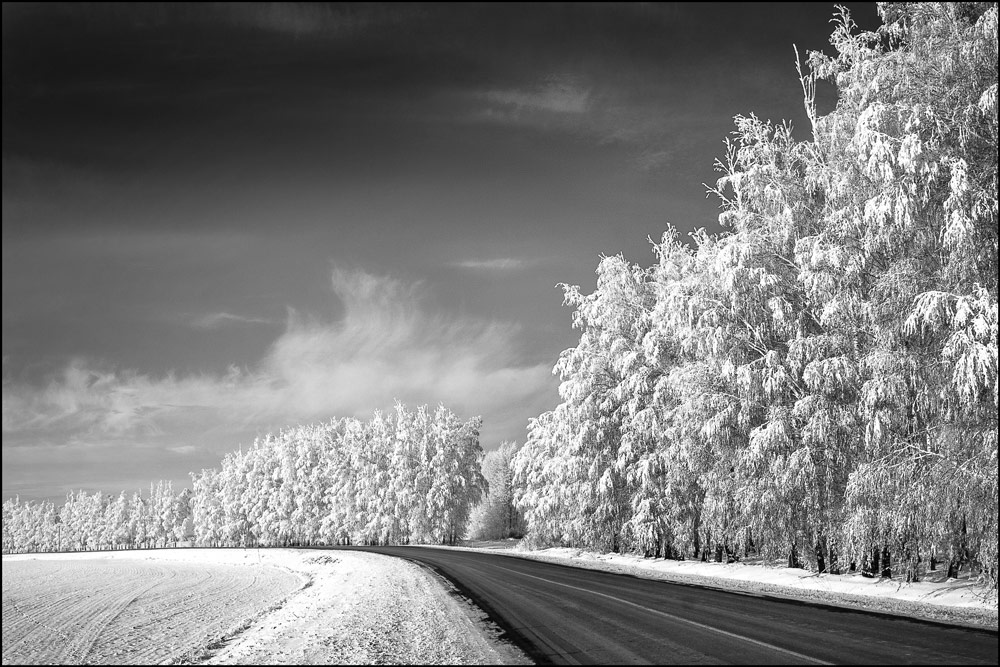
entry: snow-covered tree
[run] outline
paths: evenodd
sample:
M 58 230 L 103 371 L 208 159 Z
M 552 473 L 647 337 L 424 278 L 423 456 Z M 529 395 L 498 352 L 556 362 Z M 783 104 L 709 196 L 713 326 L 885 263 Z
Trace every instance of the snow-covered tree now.
M 514 490 L 512 462 L 519 448 L 515 442 L 503 441 L 497 449 L 484 454 L 482 462 L 482 474 L 486 482 L 487 491 L 481 502 L 475 506 L 469 520 L 469 534 L 473 539 L 492 540 L 524 536 L 524 520 L 514 502 Z
M 884 25 L 872 33 L 858 33 L 844 9 L 831 39 L 839 55 L 810 54 L 802 81 L 813 137 L 797 142 L 790 126 L 739 116 L 713 191 L 721 200 L 723 234 L 695 233 L 688 247 L 671 228 L 653 248 L 660 262 L 647 270 L 615 257 L 602 259 L 594 293 L 563 286 L 581 341 L 559 357 L 561 404 L 530 423 L 528 440 L 513 461 L 516 500 L 529 523 L 529 543 L 560 543 L 603 549 L 735 558 L 753 551 L 824 571 L 849 565 L 887 574 L 896 562 L 911 580 L 936 561 L 948 560 L 952 570 L 969 563 L 995 586 L 997 568 L 997 9 L 994 3 L 880 4 Z M 820 117 L 814 104 L 815 85 L 824 78 L 835 83 L 840 97 L 834 111 Z

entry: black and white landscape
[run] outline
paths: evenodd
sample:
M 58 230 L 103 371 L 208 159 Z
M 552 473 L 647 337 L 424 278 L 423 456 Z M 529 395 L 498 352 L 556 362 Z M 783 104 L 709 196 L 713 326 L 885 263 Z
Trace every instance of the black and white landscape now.
M 650 4 L 7 3 L 3 5 L 3 663 L 230 663 L 996 663 L 998 552 L 997 3 L 672 3 Z

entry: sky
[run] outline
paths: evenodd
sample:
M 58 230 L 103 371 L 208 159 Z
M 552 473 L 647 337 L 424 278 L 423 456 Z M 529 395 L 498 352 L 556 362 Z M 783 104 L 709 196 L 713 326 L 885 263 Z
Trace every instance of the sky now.
M 633 263 L 652 264 L 650 245 L 671 224 L 684 233 L 700 228 L 718 232 L 718 202 L 704 194 L 737 113 L 793 122 L 799 139 L 809 139 L 793 50 L 834 52 L 828 41 L 836 8 L 828 3 L 428 4 L 3 3 L 2 10 L 2 218 L 3 498 L 59 499 L 72 489 L 111 492 L 146 488 L 153 479 L 189 486 L 189 472 L 217 466 L 224 454 L 285 426 L 351 416 L 365 419 L 395 403 L 445 405 L 463 419 L 482 416 L 481 443 L 488 451 L 504 440 L 524 441 L 528 420 L 558 404 L 557 355 L 578 341 L 558 283 L 593 291 L 599 258 L 621 253 Z M 858 25 L 877 27 L 875 3 L 846 3 Z M 821 114 L 834 108 L 836 91 L 824 84 L 817 95 Z

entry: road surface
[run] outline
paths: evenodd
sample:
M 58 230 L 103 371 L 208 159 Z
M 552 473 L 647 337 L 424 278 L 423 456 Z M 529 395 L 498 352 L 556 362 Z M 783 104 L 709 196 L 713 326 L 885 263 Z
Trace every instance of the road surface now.
M 998 633 L 892 616 L 761 596 L 747 595 L 529 560 L 506 555 L 416 547 L 368 547 L 359 549 L 405 558 L 430 567 L 453 582 L 460 591 L 474 601 L 536 662 L 554 664 L 721 664 L 998 664 Z

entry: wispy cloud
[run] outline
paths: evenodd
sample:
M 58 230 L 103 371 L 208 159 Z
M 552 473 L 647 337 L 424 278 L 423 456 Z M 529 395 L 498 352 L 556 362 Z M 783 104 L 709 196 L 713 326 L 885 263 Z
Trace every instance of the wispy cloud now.
M 568 78 L 556 77 L 545 81 L 531 89 L 512 89 L 490 90 L 481 93 L 481 97 L 503 110 L 521 112 L 535 112 L 540 111 L 561 114 L 582 114 L 587 112 L 591 105 L 591 92 Z
M 668 150 L 645 150 L 634 160 L 640 170 L 650 172 L 659 170 L 669 166 L 674 162 L 676 157 L 674 151 Z
M 492 271 L 511 271 L 521 269 L 530 264 L 527 260 L 515 258 L 496 258 L 492 259 L 469 259 L 460 261 L 453 264 L 455 266 L 466 269 Z
M 42 388 L 6 381 L 3 390 L 3 420 L 4 448 L 8 445 L 7 437 L 32 434 L 49 439 L 53 436 L 79 442 L 124 438 L 132 439 L 161 435 L 173 424 L 190 419 L 195 411 L 208 408 L 220 414 L 233 414 L 255 408 L 243 402 L 254 392 L 254 385 L 262 380 L 233 367 L 222 376 L 198 375 L 179 377 L 173 374 L 156 377 L 129 370 L 120 371 L 104 368 L 101 364 L 74 360 Z M 15 437 L 18 442 L 29 444 L 32 438 Z
M 482 414 L 487 417 L 508 402 L 519 404 L 533 401 L 551 382 L 549 365 L 524 365 L 520 361 L 516 343 L 521 328 L 509 323 L 478 320 L 433 312 L 430 294 L 422 283 L 409 283 L 387 276 L 335 269 L 332 275 L 332 288 L 345 307 L 344 319 L 333 323 L 312 321 L 293 313 L 286 332 L 275 342 L 263 365 L 265 374 L 281 383 L 284 399 L 308 413 L 321 414 L 335 406 L 343 413 L 365 414 L 375 407 L 389 404 L 394 397 L 409 402 L 442 402 L 465 414 Z
M 218 6 L 224 17 L 234 24 L 294 36 L 321 34 L 325 36 L 348 36 L 378 26 L 400 22 L 423 12 L 419 7 L 366 4 L 351 6 L 326 3 L 278 2 L 262 3 L 224 3 Z
M 333 3 L 276 2 L 202 3 L 146 2 L 123 8 L 111 3 L 95 3 L 85 6 L 76 6 L 70 3 L 45 7 L 27 5 L 10 8 L 4 5 L 4 21 L 23 21 L 38 17 L 71 20 L 88 29 L 80 32 L 92 33 L 96 30 L 139 30 L 152 28 L 198 26 L 229 26 L 261 30 L 295 37 L 319 33 L 328 36 L 352 35 L 373 26 L 400 21 L 409 16 L 422 13 L 421 9 L 371 3 L 352 6 Z
M 541 412 L 556 396 L 550 364 L 524 363 L 517 348 L 521 329 L 515 324 L 475 319 L 435 310 L 433 296 L 424 284 L 355 270 L 333 269 L 331 290 L 343 305 L 343 316 L 333 321 L 308 313 L 291 312 L 285 329 L 253 369 L 230 368 L 226 373 L 154 376 L 135 371 L 109 369 L 96 362 L 74 361 L 42 387 L 3 378 L 3 439 L 5 484 L 18 482 L 16 466 L 9 466 L 7 452 L 58 443 L 61 457 L 106 460 L 110 467 L 120 457 L 156 457 L 158 465 L 190 466 L 193 447 L 223 452 L 267 429 L 335 416 L 367 416 L 376 408 L 389 408 L 397 398 L 407 403 L 443 403 L 463 416 L 484 415 L 483 439 L 519 438 L 528 418 Z M 150 476 L 168 475 L 170 471 L 149 470 Z M 233 321 L 230 317 L 208 319 L 223 324 Z M 172 476 L 179 479 L 188 471 L 177 469 Z
M 663 99 L 670 99 L 671 92 L 669 84 L 649 84 L 639 93 L 627 83 L 603 79 L 585 79 L 570 75 L 550 76 L 536 84 L 509 88 L 472 91 L 467 97 L 473 100 L 471 108 L 462 118 L 474 123 L 488 123 L 570 133 L 589 138 L 598 144 L 617 145 L 632 151 L 634 165 L 640 172 L 655 172 L 666 170 L 698 141 L 707 121 L 704 113 L 695 113 L 680 106 L 671 113 L 664 113 Z
M 215 330 L 228 325 L 253 324 L 267 324 L 271 325 L 279 323 L 271 319 L 248 316 L 244 316 L 230 313 L 222 312 L 210 313 L 193 317 L 190 320 L 190 326 L 199 329 Z

